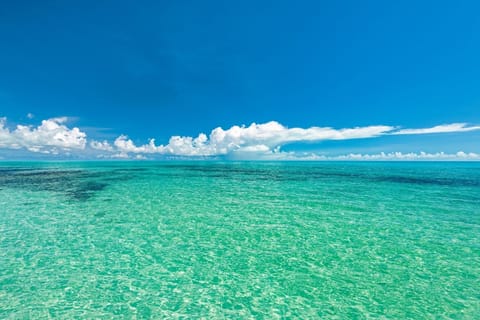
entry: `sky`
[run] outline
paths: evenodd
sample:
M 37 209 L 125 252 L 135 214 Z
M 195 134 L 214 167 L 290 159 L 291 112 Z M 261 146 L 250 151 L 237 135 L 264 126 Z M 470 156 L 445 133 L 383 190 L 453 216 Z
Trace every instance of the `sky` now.
M 198 158 L 292 160 L 360 159 L 367 160 L 480 159 L 480 3 L 473 1 L 231 1 L 17 1 L 0 2 L 0 159 L 149 159 Z

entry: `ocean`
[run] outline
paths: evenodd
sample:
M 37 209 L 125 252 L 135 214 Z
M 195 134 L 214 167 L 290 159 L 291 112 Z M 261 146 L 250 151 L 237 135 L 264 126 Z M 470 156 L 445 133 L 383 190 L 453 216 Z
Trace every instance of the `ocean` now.
M 0 319 L 83 318 L 198 318 L 313 319 L 317 318 L 360 319 L 366 318 L 411 319 L 438 318 L 480 319 L 480 163 L 442 162 L 156 162 L 120 162 L 0 162 Z

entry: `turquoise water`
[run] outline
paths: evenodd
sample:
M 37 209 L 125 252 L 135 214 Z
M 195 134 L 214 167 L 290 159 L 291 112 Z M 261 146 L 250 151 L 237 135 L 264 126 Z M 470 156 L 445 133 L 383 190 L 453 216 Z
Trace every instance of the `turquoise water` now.
M 116 316 L 126 318 L 336 318 L 340 319 L 385 318 L 441 318 L 480 319 L 480 163 L 272 163 L 168 162 L 0 163 L 0 318 L 110 318 Z

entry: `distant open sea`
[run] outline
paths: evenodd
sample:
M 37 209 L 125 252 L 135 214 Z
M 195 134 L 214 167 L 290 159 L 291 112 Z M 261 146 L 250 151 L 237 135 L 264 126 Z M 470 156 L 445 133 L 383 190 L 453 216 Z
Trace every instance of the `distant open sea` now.
M 85 318 L 234 318 L 278 319 L 283 318 L 322 318 L 359 319 L 376 317 L 421 319 L 436 318 L 480 319 L 480 163 L 401 162 L 191 162 L 0 162 L 0 319 Z

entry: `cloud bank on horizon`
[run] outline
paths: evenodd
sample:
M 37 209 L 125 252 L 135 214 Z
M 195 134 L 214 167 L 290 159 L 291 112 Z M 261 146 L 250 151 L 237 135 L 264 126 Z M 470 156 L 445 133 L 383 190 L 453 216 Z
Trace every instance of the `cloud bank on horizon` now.
M 281 151 L 281 147 L 293 143 L 304 143 L 339 140 L 365 139 L 393 135 L 413 135 L 464 132 L 480 130 L 480 126 L 463 123 L 442 124 L 430 128 L 406 129 L 394 126 L 380 125 L 337 129 L 330 127 L 289 128 L 275 121 L 259 124 L 253 123 L 248 126 L 233 126 L 226 130 L 220 127 L 213 129 L 208 136 L 201 132 L 197 137 L 183 136 L 172 136 L 166 144 L 157 145 L 154 139 L 150 139 L 147 144 L 137 145 L 125 135 L 121 135 L 112 142 L 87 139 L 87 134 L 76 127 L 71 128 L 67 126 L 68 120 L 66 116 L 44 120 L 37 127 L 29 125 L 18 125 L 10 130 L 7 126 L 7 118 L 0 118 L 0 149 L 26 150 L 31 153 L 38 153 L 54 155 L 76 155 L 83 158 L 123 158 L 142 159 L 149 156 L 160 156 L 190 158 L 203 158 L 222 157 L 234 159 L 289 160 L 480 160 L 480 154 L 460 151 L 452 154 L 439 153 L 403 153 L 399 152 L 371 154 L 362 154 L 354 153 L 331 156 L 312 153 L 290 152 Z

